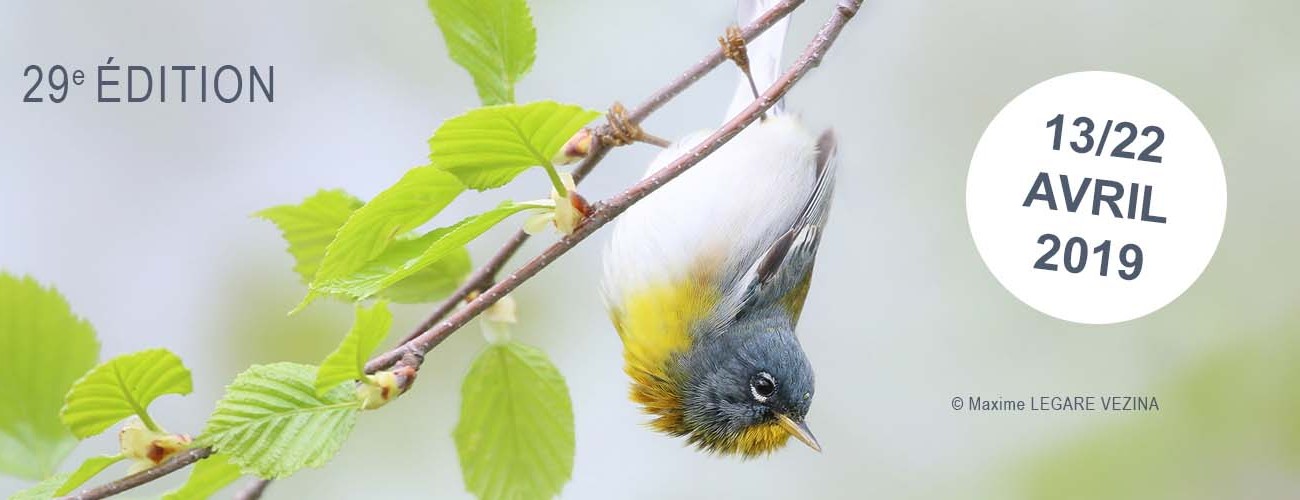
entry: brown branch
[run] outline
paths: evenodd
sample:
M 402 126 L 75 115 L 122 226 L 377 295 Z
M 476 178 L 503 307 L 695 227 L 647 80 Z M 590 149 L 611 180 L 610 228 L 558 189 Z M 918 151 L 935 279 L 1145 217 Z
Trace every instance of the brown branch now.
M 726 58 L 722 46 L 718 48 L 692 66 L 671 83 L 654 94 L 627 115 L 633 123 L 639 123 L 723 62 Z M 741 35 L 746 42 L 751 42 L 778 21 L 803 4 L 805 0 L 785 0 L 771 8 L 765 13 L 742 29 Z M 858 5 L 862 2 L 846 2 Z
M 492 286 L 498 274 L 529 238 L 528 234 L 521 230 L 513 236 L 485 263 L 463 282 L 461 286 L 436 307 L 430 315 L 397 345 L 405 344 L 430 329 L 473 295 Z M 634 125 L 639 123 L 727 60 L 724 48 L 720 46 L 626 114 L 627 121 Z M 803 4 L 805 0 L 785 0 L 770 9 L 741 30 L 740 35 L 746 42 L 752 41 L 781 19 Z M 571 172 L 576 183 L 580 183 L 607 154 L 612 146 L 601 141 L 593 141 L 591 153 Z M 598 127 L 593 135 L 597 137 L 607 136 L 613 132 L 613 126 L 608 121 Z M 367 366 L 367 372 L 373 372 L 383 368 L 372 364 Z
M 520 230 L 498 250 L 496 254 L 485 263 L 470 276 L 419 325 L 400 342 L 404 344 L 435 325 L 439 321 L 455 310 L 458 305 L 474 294 L 491 286 L 494 282 L 496 275 L 522 246 L 529 238 L 529 234 Z
M 95 488 L 84 490 L 78 493 L 62 497 L 63 499 L 84 500 L 99 499 L 119 494 L 136 487 L 150 482 L 195 463 L 210 456 L 213 451 L 208 447 L 194 448 L 177 454 L 161 464 L 156 466 Z
M 465 324 L 627 209 L 632 205 L 713 153 L 761 115 L 782 97 L 810 70 L 818 65 L 845 25 L 858 11 L 863 0 L 840 0 L 834 13 L 791 67 L 768 90 L 736 116 L 702 142 L 651 176 L 642 180 L 625 191 L 597 205 L 596 210 L 574 232 L 552 245 L 516 271 L 483 292 L 463 307 L 414 338 L 398 347 L 374 358 L 367 365 L 367 371 L 377 371 L 399 364 L 405 364 L 407 359 L 420 359 Z
M 818 65 L 843 28 L 859 9 L 864 0 L 839 0 L 835 11 L 793 65 L 764 93 L 735 117 L 701 143 L 654 174 L 615 196 L 597 205 L 595 211 L 571 234 L 562 238 L 503 280 L 495 282 L 494 278 L 527 239 L 527 234 L 517 234 L 477 271 L 422 324 L 419 333 L 392 350 L 371 359 L 365 368 L 372 373 L 398 364 L 418 369 L 425 355 L 454 332 L 637 202 L 713 153 L 780 100 L 807 72 Z M 155 467 L 65 498 L 92 500 L 115 495 L 152 481 L 210 456 L 214 451 L 205 447 L 188 450 Z M 725 60 L 720 47 L 628 114 L 632 123 L 640 122 Z M 742 30 L 748 42 L 800 5 L 804 0 L 785 0 Z M 575 180 L 585 177 L 609 150 L 602 145 L 594 143 L 591 153 L 573 172 Z M 244 491 L 241 498 L 256 499 L 269 483 L 265 480 L 258 480 Z M 480 288 L 487 288 L 458 310 L 455 306 Z
M 234 495 L 234 500 L 257 500 L 261 497 L 269 485 L 271 481 L 270 479 L 257 478 Z

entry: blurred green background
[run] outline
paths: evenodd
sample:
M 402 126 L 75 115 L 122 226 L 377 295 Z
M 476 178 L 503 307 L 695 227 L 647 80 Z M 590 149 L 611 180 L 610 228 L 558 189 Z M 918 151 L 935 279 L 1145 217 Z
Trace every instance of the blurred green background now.
M 837 128 L 844 158 L 835 210 L 800 331 L 820 383 L 810 422 L 826 449 L 820 456 L 798 446 L 748 463 L 702 455 L 642 427 L 645 420 L 627 399 L 619 345 L 598 296 L 600 233 L 518 291 L 521 340 L 545 348 L 567 378 L 577 414 L 577 456 L 566 498 L 1295 498 L 1300 495 L 1300 287 L 1299 156 L 1292 144 L 1300 123 L 1300 4 L 1291 0 L 1195 1 L 870 0 L 820 67 L 786 101 L 812 124 Z M 349 306 L 324 301 L 292 319 L 284 315 L 304 294 L 275 228 L 248 215 L 335 186 L 368 198 L 423 161 L 432 129 L 477 102 L 470 79 L 448 59 L 431 16 L 422 2 L 5 2 L 0 10 L 0 195 L 0 267 L 56 285 L 99 331 L 104 358 L 158 345 L 178 351 L 196 375 L 193 395 L 158 400 L 152 413 L 172 430 L 196 432 L 227 382 L 253 362 L 320 360 L 348 328 Z M 967 229 L 963 198 L 969 157 L 988 120 L 1017 93 L 1048 77 L 1080 70 L 1117 70 L 1150 80 L 1182 99 L 1202 120 L 1219 146 L 1228 178 L 1228 217 L 1219 251 L 1197 284 L 1173 304 L 1144 318 L 1112 327 L 1067 324 L 1035 312 L 1003 290 L 980 262 Z M 732 17 L 732 1 L 530 1 L 539 33 L 538 62 L 518 90 L 520 101 L 551 98 L 602 109 L 615 99 L 633 105 L 710 50 Z M 465 498 L 451 438 L 462 375 L 484 340 L 472 324 L 431 354 L 414 392 L 383 411 L 367 414 L 333 463 L 274 484 L 268 494 L 278 498 L 413 497 Z M 275 104 L 95 104 L 93 87 L 79 87 L 65 104 L 22 104 L 27 64 L 63 64 L 91 71 L 112 55 L 118 64 L 276 65 Z M 1162 410 L 1154 413 L 967 413 L 949 408 L 954 396 L 1023 398 L 1050 394 L 1156 395 Z M 711 75 L 644 124 L 657 135 L 674 137 L 719 123 L 735 80 L 732 70 Z M 602 198 L 635 181 L 655 150 L 638 145 L 612 153 L 583 189 Z M 532 171 L 502 194 L 464 196 L 435 222 L 446 223 L 510 197 L 527 200 L 544 194 L 544 175 Z M 830 12 L 832 0 L 811 0 L 795 15 L 787 51 L 798 51 Z M 499 229 L 470 247 L 481 261 L 509 234 Z M 397 311 L 398 337 L 430 308 L 405 306 Z M 67 463 L 112 448 L 111 437 L 85 442 Z M 130 496 L 147 497 L 179 482 L 177 475 Z M 0 477 L 0 493 L 26 484 Z

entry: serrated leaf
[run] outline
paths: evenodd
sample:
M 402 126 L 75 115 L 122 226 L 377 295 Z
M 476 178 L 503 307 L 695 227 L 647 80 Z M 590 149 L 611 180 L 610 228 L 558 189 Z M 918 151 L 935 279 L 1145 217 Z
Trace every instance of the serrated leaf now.
M 444 122 L 429 140 L 431 162 L 436 166 L 454 174 L 468 187 L 478 190 L 492 189 L 506 184 L 528 168 L 539 166 L 554 170 L 551 160 L 560 149 L 574 134 L 601 114 L 575 105 L 562 104 L 551 101 L 542 101 L 521 105 L 507 105 L 478 108 Z
M 59 415 L 64 424 L 78 437 L 83 439 L 100 433 L 129 416 L 137 415 L 148 428 L 156 431 L 161 430 L 147 414 L 147 407 L 158 397 L 168 394 L 188 395 L 192 390 L 192 380 L 190 372 L 177 355 L 165 349 L 151 349 L 117 357 L 95 368 L 75 383 L 69 392 Z
M 300 275 L 304 283 L 311 283 L 329 244 L 354 211 L 362 206 L 364 202 L 341 190 L 321 190 L 297 205 L 280 205 L 260 211 L 253 215 L 269 221 L 276 225 L 289 245 L 288 251 L 295 259 L 294 271 Z
M 355 210 L 362 206 L 363 202 L 341 190 L 322 190 L 297 205 L 281 205 L 258 212 L 256 216 L 266 219 L 276 225 L 289 245 L 288 251 L 295 259 L 295 271 L 300 274 L 304 283 L 312 283 L 327 246 Z M 451 293 L 472 268 L 468 252 L 461 249 L 445 259 L 401 281 L 380 295 L 397 303 L 423 303 L 437 300 Z M 423 250 L 424 246 L 412 245 L 414 238 L 400 237 L 370 263 L 379 268 L 385 262 L 403 262 Z
M 93 328 L 88 322 L 74 315 L 65 299 L 54 288 L 44 288 L 32 278 L 20 278 L 0 271 L 0 472 L 31 479 L 42 479 L 52 474 L 78 441 L 59 420 L 58 413 L 66 394 L 75 381 L 95 365 L 100 350 Z
M 568 391 L 561 374 L 540 350 L 517 343 L 491 344 L 475 361 L 463 384 L 461 414 L 454 435 L 466 489 L 481 499 L 550 499 L 557 495 L 571 476 L 575 446 L 573 415 Z
M 205 500 L 238 479 L 242 474 L 239 467 L 231 463 L 225 454 L 217 453 L 204 460 L 199 461 L 194 467 L 189 477 L 182 486 L 163 495 L 162 500 Z
M 275 478 L 289 475 L 305 467 L 319 467 L 335 455 L 352 430 L 362 403 L 350 387 L 340 386 L 322 396 L 317 394 L 314 387 L 316 367 L 293 363 L 277 363 L 268 365 L 255 365 L 236 377 L 210 417 L 197 442 L 214 447 L 245 473 L 265 478 Z
M 101 472 L 108 467 L 124 459 L 121 454 L 109 456 L 97 456 L 86 459 L 57 489 L 53 494 L 57 496 L 64 495 L 80 486 L 93 477 Z
M 53 498 L 58 488 L 65 483 L 71 474 L 69 473 L 57 473 L 24 490 L 18 491 L 10 496 L 8 500 L 49 500 Z
M 533 203 L 515 203 L 507 201 L 492 210 L 467 218 L 449 227 L 436 229 L 417 239 L 425 248 L 417 254 L 413 252 L 404 260 L 384 261 L 381 266 L 373 264 L 350 276 L 325 282 L 317 289 L 324 293 L 347 295 L 360 300 L 373 296 L 400 281 L 458 252 L 467 243 L 510 216 L 525 210 L 546 208 L 545 205 Z
M 524 0 L 429 0 L 428 4 L 443 35 L 451 59 L 467 70 L 472 77 L 481 100 L 486 105 L 514 102 L 514 85 L 530 70 L 535 58 L 536 34 L 528 7 Z
M 369 310 L 359 305 L 355 309 L 355 317 L 354 324 L 338 347 L 325 358 L 318 369 L 315 380 L 315 387 L 318 394 L 323 394 L 345 382 L 365 378 L 364 366 L 368 357 L 388 334 L 393 319 L 385 301 L 378 301 Z
M 304 307 L 320 292 L 320 284 L 352 274 L 380 255 L 404 234 L 428 221 L 461 193 L 465 187 L 452 175 L 430 165 L 411 169 L 398 181 L 352 214 L 329 245 L 311 285 L 312 291 L 299 307 Z

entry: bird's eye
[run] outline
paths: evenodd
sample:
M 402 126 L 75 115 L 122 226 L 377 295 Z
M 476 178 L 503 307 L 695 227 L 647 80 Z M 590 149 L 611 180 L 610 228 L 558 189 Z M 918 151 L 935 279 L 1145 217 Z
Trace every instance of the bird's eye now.
M 751 379 L 750 384 L 751 393 L 755 400 L 761 403 L 766 402 L 774 393 L 776 388 L 775 379 L 769 374 L 765 372 L 760 372 Z

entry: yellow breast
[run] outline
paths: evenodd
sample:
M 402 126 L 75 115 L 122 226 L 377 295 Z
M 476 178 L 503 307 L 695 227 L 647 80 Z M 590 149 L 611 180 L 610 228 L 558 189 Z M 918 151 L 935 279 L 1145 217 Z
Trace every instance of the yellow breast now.
M 642 406 L 645 413 L 655 416 L 650 425 L 659 430 L 676 436 L 687 433 L 682 421 L 681 387 L 671 370 L 672 357 L 688 350 L 692 342 L 691 329 L 716 306 L 718 301 L 718 290 L 703 285 L 700 280 L 688 279 L 677 282 L 657 284 L 632 292 L 610 313 L 624 346 L 625 372 L 632 378 L 631 399 Z

